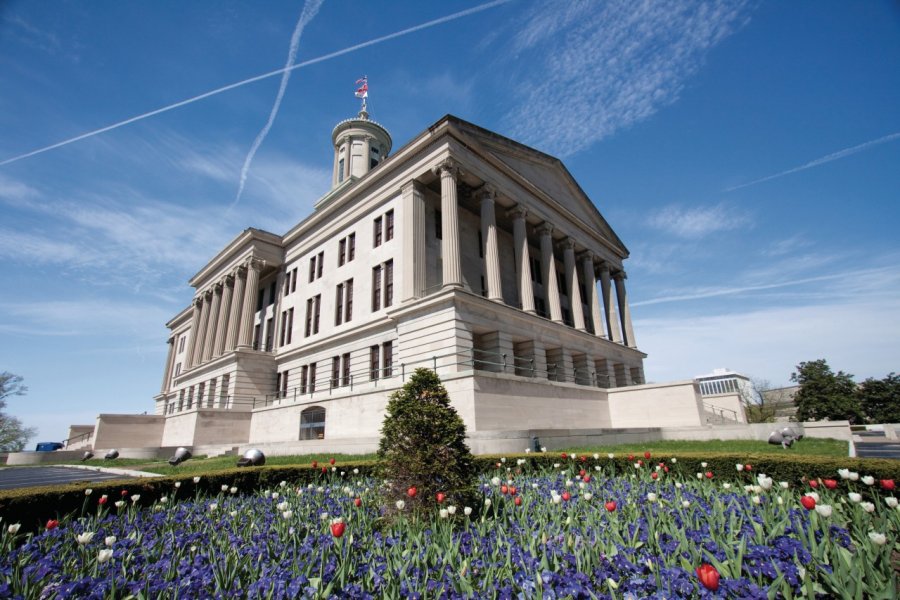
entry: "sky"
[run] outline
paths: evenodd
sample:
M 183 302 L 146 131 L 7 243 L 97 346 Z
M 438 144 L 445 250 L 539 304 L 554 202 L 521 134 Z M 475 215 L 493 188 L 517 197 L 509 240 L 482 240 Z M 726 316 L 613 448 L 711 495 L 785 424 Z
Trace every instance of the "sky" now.
M 305 217 L 330 186 L 332 126 L 356 114 L 355 81 L 368 75 L 370 116 L 390 130 L 396 150 L 448 112 L 560 158 L 630 250 L 627 283 L 638 347 L 646 353 L 647 381 L 684 380 L 723 367 L 785 386 L 798 363 L 822 358 L 860 380 L 900 370 L 900 7 L 896 2 L 658 1 L 341 2 L 312 0 L 257 2 L 227 0 L 50 2 L 0 1 L 0 370 L 23 375 L 29 394 L 9 400 L 7 411 L 39 430 L 35 441 L 63 440 L 72 423 L 93 423 L 96 414 L 152 412 L 166 360 L 166 321 L 188 305 L 194 293 L 186 281 L 239 232 L 251 226 L 282 234 Z

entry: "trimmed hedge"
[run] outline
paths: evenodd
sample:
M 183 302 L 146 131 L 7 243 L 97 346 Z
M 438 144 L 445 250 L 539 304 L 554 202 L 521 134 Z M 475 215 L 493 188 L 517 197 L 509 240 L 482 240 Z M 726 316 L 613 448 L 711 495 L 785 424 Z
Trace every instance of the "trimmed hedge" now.
M 82 483 L 0 491 L 0 516 L 3 524 L 21 523 L 22 531 L 35 531 L 43 527 L 48 519 L 80 514 L 83 509 L 93 512 L 101 495 L 108 495 L 108 508 L 114 511 L 113 502 L 122 499 L 122 491 L 126 490 L 128 496 L 140 494 L 139 505 L 146 507 L 163 497 L 181 499 L 222 493 L 222 486 L 236 487 L 239 493 L 264 489 L 276 489 L 283 480 L 293 485 L 314 484 L 336 478 L 358 476 L 373 476 L 378 465 L 374 460 L 325 464 L 326 473 L 307 465 L 228 469 L 200 475 L 199 483 L 194 483 L 195 473 L 157 478 L 112 480 L 88 484 Z M 636 451 L 630 460 L 627 454 L 617 453 L 613 460 L 603 453 L 595 460 L 592 454 L 569 455 L 564 459 L 560 452 L 476 456 L 475 461 L 477 472 L 499 476 L 522 469 L 526 472 L 539 468 L 570 467 L 577 471 L 583 468 L 596 476 L 595 465 L 604 467 L 603 476 L 608 476 L 610 464 L 614 464 L 616 475 L 629 475 L 637 472 L 633 464 L 641 459 L 644 471 L 664 462 L 672 474 L 692 479 L 697 472 L 713 472 L 714 480 L 749 483 L 760 473 L 765 473 L 776 481 L 786 481 L 795 486 L 805 486 L 809 479 L 840 479 L 836 470 L 846 468 L 877 479 L 895 479 L 900 486 L 900 462 L 894 460 L 720 453 L 676 453 L 677 463 L 671 463 L 672 454 L 653 454 L 649 460 Z M 872 494 L 883 494 L 877 484 L 870 488 L 857 481 L 858 492 L 865 488 Z M 751 472 L 737 472 L 737 463 L 751 465 Z M 85 490 L 91 488 L 93 493 L 86 497 Z M 517 464 L 517 460 L 525 460 L 521 468 Z M 180 488 L 175 488 L 175 482 L 181 482 Z

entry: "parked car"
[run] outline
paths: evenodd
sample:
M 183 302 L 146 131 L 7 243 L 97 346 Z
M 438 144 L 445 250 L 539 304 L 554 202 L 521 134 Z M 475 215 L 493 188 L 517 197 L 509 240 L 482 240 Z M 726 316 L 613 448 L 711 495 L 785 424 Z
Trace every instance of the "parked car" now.
M 58 442 L 39 442 L 36 447 L 36 451 L 41 452 L 47 452 L 59 450 L 63 448 L 63 444 Z

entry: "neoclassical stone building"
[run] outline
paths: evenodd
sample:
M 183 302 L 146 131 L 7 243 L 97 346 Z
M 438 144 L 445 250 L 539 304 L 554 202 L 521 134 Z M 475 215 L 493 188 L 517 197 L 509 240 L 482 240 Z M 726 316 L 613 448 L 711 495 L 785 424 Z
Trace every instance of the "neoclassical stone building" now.
M 161 391 L 155 398 L 155 415 L 142 419 L 140 428 L 99 417 L 93 446 L 163 446 L 262 445 L 352 447 L 354 441 L 377 439 L 388 396 L 419 366 L 437 370 L 471 433 L 516 430 L 574 430 L 610 428 L 654 412 L 653 401 L 630 401 L 613 403 L 615 393 L 644 389 L 643 354 L 637 347 L 626 292 L 626 247 L 559 160 L 448 114 L 393 154 L 390 134 L 364 111 L 333 129 L 334 165 L 332 185 L 307 218 L 282 234 L 247 228 L 213 258 L 188 282 L 195 290 L 192 303 L 166 323 L 171 332 Z M 700 400 L 691 384 L 688 405 Z

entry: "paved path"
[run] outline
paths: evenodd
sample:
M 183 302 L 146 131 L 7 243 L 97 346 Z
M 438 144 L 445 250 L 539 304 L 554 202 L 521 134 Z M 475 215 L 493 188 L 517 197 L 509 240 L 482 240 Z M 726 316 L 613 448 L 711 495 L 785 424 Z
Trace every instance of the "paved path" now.
M 0 489 L 11 489 L 63 484 L 74 482 L 96 482 L 114 479 L 132 478 L 131 476 L 120 472 L 105 472 L 72 467 L 53 466 L 55 467 L 20 467 L 0 469 Z

